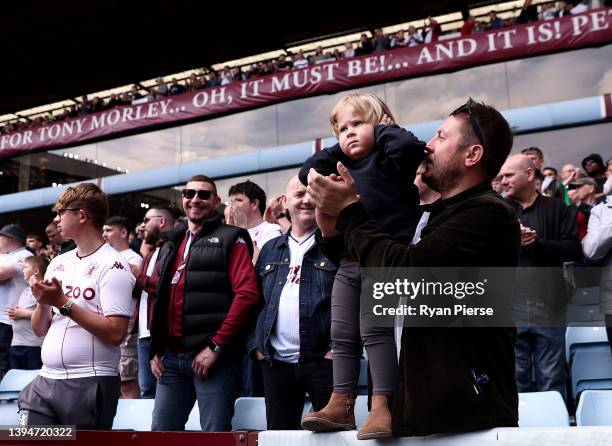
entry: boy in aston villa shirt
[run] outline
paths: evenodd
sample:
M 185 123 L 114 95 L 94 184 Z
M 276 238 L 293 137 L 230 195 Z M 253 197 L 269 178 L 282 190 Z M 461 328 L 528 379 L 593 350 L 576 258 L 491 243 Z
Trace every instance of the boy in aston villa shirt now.
M 131 306 L 131 295 L 135 280 L 125 259 L 101 237 L 101 229 L 108 212 L 107 196 L 94 184 L 84 183 L 64 191 L 55 205 L 57 215 L 54 220 L 63 238 L 75 240 L 76 248 L 53 259 L 42 281 L 36 281 L 31 285 L 32 293 L 38 302 L 32 317 L 32 329 L 37 336 L 46 335 L 42 348 L 43 367 L 40 374 L 22 392 L 19 397 L 20 425 L 76 425 L 77 429 L 111 429 L 116 410 L 120 389 L 118 366 L 120 355 L 120 345 L 126 334 Z

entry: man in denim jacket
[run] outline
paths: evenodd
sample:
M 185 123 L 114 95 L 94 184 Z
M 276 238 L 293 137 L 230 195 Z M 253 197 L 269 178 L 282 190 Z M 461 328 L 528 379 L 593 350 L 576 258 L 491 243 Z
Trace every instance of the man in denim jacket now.
M 255 332 L 248 343 L 249 354 L 260 362 L 263 376 L 268 429 L 284 430 L 299 429 L 306 391 L 310 396 L 314 409 L 319 410 L 327 404 L 332 391 L 332 372 L 330 328 L 330 308 L 331 292 L 336 269 L 332 262 L 323 255 L 314 238 L 316 228 L 315 209 L 306 193 L 306 189 L 296 176 L 289 181 L 283 203 L 291 218 L 292 225 L 287 233 L 269 241 L 261 250 L 256 266 L 263 301 Z

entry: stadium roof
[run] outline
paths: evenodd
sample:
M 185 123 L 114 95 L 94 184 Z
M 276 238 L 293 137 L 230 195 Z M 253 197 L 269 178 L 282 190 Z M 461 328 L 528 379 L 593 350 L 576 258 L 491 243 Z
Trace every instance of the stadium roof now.
M 86 92 L 103 90 L 163 75 L 211 65 L 224 61 L 287 47 L 337 34 L 363 30 L 466 9 L 470 7 L 499 3 L 495 1 L 469 2 L 465 0 L 453 1 L 440 0 L 391 2 L 364 9 L 363 4 L 352 2 L 246 2 L 242 1 L 220 2 L 170 0 L 91 0 L 36 1 L 6 0 L 3 4 L 3 21 L 0 33 L 3 43 L 3 69 L 0 75 L 0 115 L 81 95 Z

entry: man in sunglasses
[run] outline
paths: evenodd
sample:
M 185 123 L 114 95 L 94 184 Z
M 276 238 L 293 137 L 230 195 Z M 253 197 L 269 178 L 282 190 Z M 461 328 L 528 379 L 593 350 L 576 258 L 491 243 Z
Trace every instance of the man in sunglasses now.
M 147 211 L 143 219 L 144 231 L 144 237 L 143 246 L 147 248 L 141 267 L 137 275 L 133 296 L 136 300 L 135 321 L 134 325 L 138 333 L 138 380 L 142 399 L 153 399 L 155 395 L 157 381 L 151 370 L 150 363 L 150 351 L 151 339 L 150 328 L 157 295 L 157 286 L 159 278 L 157 273 L 158 255 L 165 238 L 162 234 L 166 231 L 173 228 L 175 223 L 175 215 L 168 206 L 158 205 Z
M 427 155 L 422 167 L 422 180 L 442 197 L 431 205 L 429 223 L 422 229 L 420 241 L 407 245 L 394 241 L 380 229 L 359 201 L 352 178 L 346 168 L 339 163 L 340 178 L 323 176 L 311 169 L 308 190 L 317 207 L 317 221 L 321 232 L 317 237 L 326 250 L 333 250 L 339 240 L 343 241 L 350 253 L 365 267 L 513 267 L 517 265 L 520 249 L 520 229 L 515 213 L 491 188 L 491 183 L 511 150 L 512 133 L 508 124 L 499 112 L 489 106 L 471 100 L 450 114 L 427 145 Z M 518 399 L 514 368 L 514 343 L 516 332 L 515 328 L 476 327 L 460 328 L 403 326 L 397 390 L 392 412 L 392 427 L 394 436 L 419 436 L 447 432 L 459 432 L 503 426 L 518 426 Z
M 239 396 L 245 337 L 255 320 L 259 297 L 256 274 L 251 259 L 253 248 L 247 229 L 224 225 L 216 209 L 220 202 L 214 182 L 206 176 L 197 175 L 189 179 L 182 193 L 182 205 L 187 218 L 187 224 L 182 224 L 165 233 L 167 239 L 159 253 L 157 296 L 151 329 L 151 369 L 157 380 L 152 429 L 159 431 L 183 430 L 196 399 L 199 409 L 202 431 L 230 431 L 235 399 Z

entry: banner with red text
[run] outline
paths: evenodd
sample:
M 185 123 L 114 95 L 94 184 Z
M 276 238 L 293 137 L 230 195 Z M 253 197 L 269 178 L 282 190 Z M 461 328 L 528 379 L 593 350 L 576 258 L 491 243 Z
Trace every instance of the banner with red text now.
M 612 42 L 612 8 L 602 8 L 577 15 L 508 28 L 407 48 L 400 48 L 371 55 L 340 60 L 274 74 L 245 81 L 237 81 L 225 86 L 195 91 L 142 104 L 118 107 L 92 114 L 0 135 L 0 158 L 68 146 L 160 126 L 258 107 L 270 104 L 374 84 L 490 63 Z

